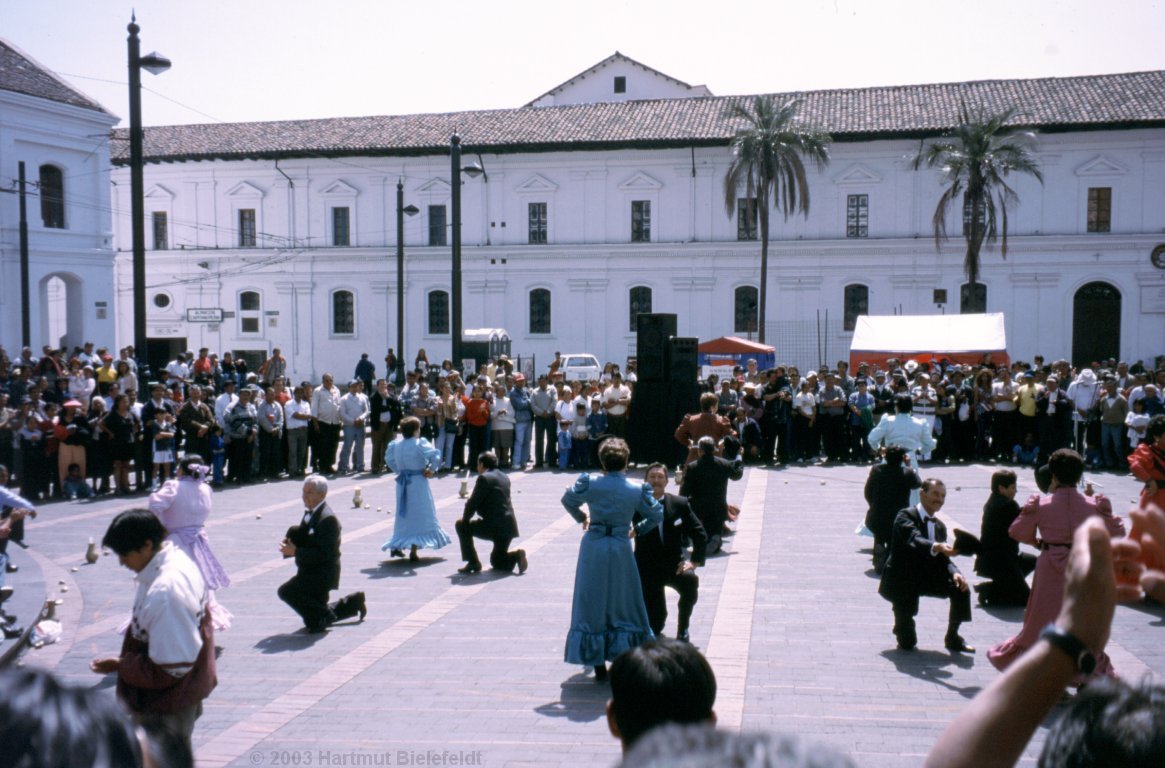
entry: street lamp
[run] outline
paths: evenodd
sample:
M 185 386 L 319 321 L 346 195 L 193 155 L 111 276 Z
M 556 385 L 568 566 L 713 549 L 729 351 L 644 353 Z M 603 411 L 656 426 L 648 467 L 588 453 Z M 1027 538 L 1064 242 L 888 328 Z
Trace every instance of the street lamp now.
M 126 27 L 129 33 L 128 44 L 130 130 L 131 214 L 134 328 L 134 350 L 140 361 L 144 354 L 148 362 L 146 316 L 144 203 L 143 162 L 143 133 L 141 113 L 141 69 L 157 75 L 169 69 L 172 64 L 169 59 L 155 52 L 141 56 L 138 34 L 140 28 L 136 23 L 136 16 L 131 14 L 131 23 Z
M 452 231 L 451 252 L 452 260 L 451 301 L 451 354 L 454 367 L 460 371 L 462 340 L 461 243 L 461 184 L 460 175 L 462 171 L 472 179 L 485 173 L 481 160 L 468 166 L 461 167 L 461 146 L 459 136 L 455 134 L 450 138 L 451 158 L 451 209 Z
M 404 206 L 403 179 L 398 179 L 396 203 L 397 259 L 397 381 L 403 388 L 405 359 L 404 340 L 404 242 L 403 233 L 404 215 L 413 216 L 420 212 L 415 205 Z

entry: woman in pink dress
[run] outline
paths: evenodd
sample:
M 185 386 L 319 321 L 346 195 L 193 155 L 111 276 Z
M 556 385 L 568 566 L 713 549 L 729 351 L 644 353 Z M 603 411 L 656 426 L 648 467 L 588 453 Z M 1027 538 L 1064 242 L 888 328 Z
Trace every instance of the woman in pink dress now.
M 212 510 L 211 489 L 204 480 L 210 469 L 197 454 L 188 454 L 178 463 L 178 479 L 166 481 L 159 490 L 151 494 L 148 509 L 156 515 L 168 531 L 167 539 L 187 554 L 198 567 L 210 592 L 209 606 L 216 631 L 228 630 L 233 616 L 215 599 L 214 590 L 229 586 L 230 578 L 210 547 L 204 525 Z
M 1092 515 L 1100 515 L 1111 536 L 1124 536 L 1125 528 L 1121 518 L 1113 516 L 1110 501 L 1102 495 L 1091 498 L 1079 492 L 1075 487 L 1083 475 L 1084 461 L 1076 452 L 1069 449 L 1059 449 L 1052 454 L 1048 463 L 1052 476 L 1049 496 L 1032 495 L 1008 530 L 1010 536 L 1020 542 L 1039 547 L 1041 551 L 1035 569 L 1031 592 L 1025 611 L 1023 627 L 1019 634 L 991 648 L 987 654 L 989 661 L 999 670 L 1004 670 L 1030 647 L 1038 642 L 1041 631 L 1059 615 L 1064 591 L 1065 574 L 1075 530 Z M 1102 649 L 1092 649 L 1096 657 L 1096 666 L 1091 678 L 1103 675 L 1117 677 L 1109 659 Z M 1080 687 L 1089 679 L 1079 675 L 1075 684 Z
M 1145 442 L 1141 443 L 1128 458 L 1131 473 L 1145 484 L 1141 494 L 1141 508 L 1147 508 L 1150 502 L 1165 510 L 1165 415 L 1156 415 L 1150 421 L 1145 434 Z

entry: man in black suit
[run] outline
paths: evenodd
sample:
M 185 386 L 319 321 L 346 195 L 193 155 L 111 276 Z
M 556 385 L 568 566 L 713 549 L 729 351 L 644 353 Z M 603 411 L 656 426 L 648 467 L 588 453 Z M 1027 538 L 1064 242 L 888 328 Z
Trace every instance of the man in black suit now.
M 932 478 L 923 481 L 919 505 L 900 510 L 894 522 L 889 555 L 881 580 L 879 593 L 892 603 L 895 617 L 894 632 L 901 650 L 913 650 L 917 643 L 914 618 L 918 611 L 920 596 L 942 597 L 951 600 L 945 646 L 950 651 L 973 653 L 974 649 L 957 633 L 962 622 L 971 620 L 969 585 L 951 559 L 958 551 L 948 543 L 946 525 L 935 517 L 945 501 L 946 490 L 942 481 Z
M 479 453 L 477 464 L 478 477 L 471 495 L 467 501 L 462 519 L 456 521 L 455 528 L 460 543 L 462 558 L 468 564 L 457 571 L 463 574 L 474 574 L 483 570 L 472 539 L 476 537 L 494 542 L 490 557 L 491 568 L 503 571 L 512 571 L 516 564 L 520 575 L 527 570 L 529 564 L 524 549 L 508 551 L 509 543 L 519 535 L 510 495 L 510 480 L 498 467 L 497 455 L 492 450 Z
M 1026 605 L 1030 594 L 1026 578 L 1035 568 L 1036 556 L 1019 552 L 1019 542 L 1009 536 L 1009 527 L 1019 515 L 1020 509 L 1015 499 L 1017 488 L 1017 476 L 1012 470 L 999 470 L 994 473 L 991 480 L 992 493 L 984 507 L 975 570 L 979 574 L 992 580 L 975 586 L 981 605 L 1021 607 Z
M 710 543 L 710 554 L 714 554 L 720 550 L 722 543 L 722 535 L 727 521 L 727 487 L 729 480 L 740 480 L 744 472 L 741 460 L 729 461 L 715 455 L 717 444 L 711 436 L 703 436 L 697 443 L 699 457 L 686 466 L 679 495 L 686 497 L 703 526 Z
M 668 482 L 668 470 L 663 464 L 654 463 L 647 469 L 646 480 L 664 509 L 663 520 L 658 526 L 644 520 L 636 521 L 635 557 L 651 628 L 657 637 L 661 636 L 667 616 L 667 605 L 664 589 L 668 585 L 679 593 L 679 610 L 676 639 L 687 642 L 689 638 L 689 624 L 692 611 L 698 599 L 699 579 L 695 568 L 704 565 L 707 535 L 686 498 L 665 492 Z M 691 560 L 685 560 L 684 536 L 692 541 Z
M 326 503 L 328 487 L 326 478 L 314 474 L 305 480 L 302 491 L 305 510 L 301 524 L 290 527 L 279 548 L 284 557 L 295 557 L 297 574 L 278 588 L 278 596 L 301 616 L 308 631 L 312 633 L 324 632 L 331 623 L 359 615 L 362 622 L 367 613 L 364 592 L 355 592 L 330 605 L 328 601 L 329 591 L 339 587 L 341 530 L 340 522 Z

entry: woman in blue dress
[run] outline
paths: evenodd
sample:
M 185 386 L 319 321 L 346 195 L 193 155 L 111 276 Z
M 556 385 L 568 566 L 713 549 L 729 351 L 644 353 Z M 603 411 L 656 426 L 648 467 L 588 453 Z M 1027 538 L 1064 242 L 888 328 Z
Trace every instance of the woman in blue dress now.
M 583 473 L 562 498 L 563 506 L 584 529 L 577 563 L 571 625 L 566 642 L 565 662 L 594 666 L 597 683 L 607 678 L 606 660 L 613 660 L 622 652 L 653 638 L 629 535 L 633 515 L 637 512 L 643 517 L 645 526 L 657 526 L 662 520 L 663 511 L 649 485 L 628 480 L 624 474 L 629 455 L 627 444 L 619 438 L 609 438 L 601 444 L 598 454 L 605 474 L 596 477 Z M 589 514 L 581 508 L 586 503 Z
M 419 561 L 417 550 L 421 547 L 438 549 L 450 543 L 451 539 L 438 523 L 434 501 L 428 481 L 440 468 L 442 457 L 440 450 L 431 445 L 427 439 L 419 437 L 420 421 L 415 417 L 407 417 L 400 422 L 401 435 L 387 446 L 385 460 L 396 476 L 396 514 L 392 538 L 382 545 L 382 550 L 390 550 L 393 557 L 404 557 L 403 548 L 410 547 L 410 562 Z

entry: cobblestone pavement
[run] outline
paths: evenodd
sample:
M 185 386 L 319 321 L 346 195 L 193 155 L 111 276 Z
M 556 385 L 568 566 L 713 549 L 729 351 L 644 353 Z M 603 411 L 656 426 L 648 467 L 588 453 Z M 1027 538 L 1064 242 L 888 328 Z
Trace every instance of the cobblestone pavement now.
M 620 755 L 603 718 L 608 689 L 562 661 L 580 529 L 558 503 L 572 474 L 512 473 L 514 502 L 531 567 L 523 577 L 490 573 L 462 578 L 456 542 L 414 564 L 385 557 L 378 547 L 390 534 L 393 478 L 362 476 L 333 480 L 329 500 L 344 524 L 342 592 L 365 590 L 370 614 L 365 622 L 336 625 L 324 635 L 308 636 L 274 591 L 294 570 L 277 552 L 277 541 L 301 513 L 299 483 L 291 480 L 218 491 L 208 535 L 235 582 L 218 597 L 235 615 L 234 627 L 220 635 L 219 686 L 208 700 L 194 737 L 199 766 L 409 765 L 582 766 L 612 765 Z M 865 539 L 853 534 L 864 513 L 865 467 L 806 467 L 781 470 L 751 469 L 730 488 L 730 501 L 743 507 L 736 537 L 703 570 L 691 638 L 706 652 L 720 681 L 716 710 L 724 727 L 785 730 L 840 748 L 864 766 L 915 766 L 943 728 L 996 675 L 982 651 L 1018 630 L 1022 610 L 976 610 L 963 635 L 980 650 L 973 656 L 950 655 L 941 648 L 947 607 L 939 600 L 924 600 L 919 619 L 920 650 L 909 655 L 895 651 L 890 606 L 877 595 Z M 89 566 L 82 559 L 89 537 L 99 540 L 112 516 L 130 503 L 108 498 L 97 502 L 47 504 L 29 527 L 30 550 L 14 549 L 14 608 L 26 618 L 46 592 L 61 598 L 62 642 L 26 653 L 24 663 L 53 669 L 67 681 L 111 690 L 113 681 L 87 670 L 92 657 L 117 651 L 132 597 L 131 575 L 110 555 Z M 1118 608 L 1109 652 L 1121 676 L 1165 675 L 1164 611 L 1142 607 Z M 992 466 L 928 468 L 948 484 L 947 521 L 977 533 Z M 459 477 L 447 476 L 433 481 L 439 516 L 450 534 L 462 508 Z M 1118 511 L 1127 508 L 1138 490 L 1132 477 L 1096 476 Z M 351 498 L 357 484 L 371 508 L 352 509 Z M 1044 734 L 1041 728 L 1022 763 L 1032 764 Z M 1028 472 L 1020 480 L 1020 499 L 1035 490 Z

